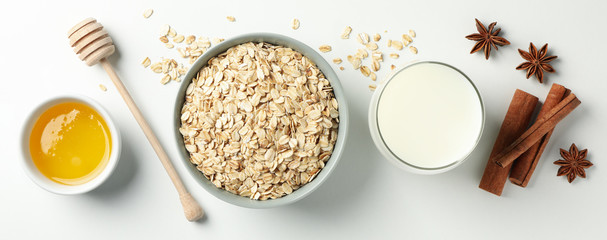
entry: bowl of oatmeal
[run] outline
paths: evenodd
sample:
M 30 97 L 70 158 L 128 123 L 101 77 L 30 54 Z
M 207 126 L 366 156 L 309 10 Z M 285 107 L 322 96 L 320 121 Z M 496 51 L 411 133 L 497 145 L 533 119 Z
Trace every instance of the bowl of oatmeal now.
M 335 168 L 343 151 L 348 125 L 348 109 L 343 90 L 335 72 L 318 52 L 295 39 L 273 33 L 252 33 L 229 39 L 208 50 L 197 60 L 186 74 L 177 96 L 174 118 L 175 134 L 180 154 L 190 173 L 204 189 L 221 200 L 238 206 L 252 208 L 271 208 L 293 203 L 305 197 L 323 183 Z

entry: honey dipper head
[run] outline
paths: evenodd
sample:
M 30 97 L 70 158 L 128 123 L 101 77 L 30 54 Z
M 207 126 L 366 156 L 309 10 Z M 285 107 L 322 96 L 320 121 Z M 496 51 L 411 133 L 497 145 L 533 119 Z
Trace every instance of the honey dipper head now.
M 74 52 L 78 55 L 81 60 L 85 61 L 87 65 L 91 66 L 98 63 L 102 59 L 107 57 L 114 53 L 115 49 L 111 38 L 101 24 L 97 22 L 95 18 L 87 18 L 70 29 L 68 33 L 68 37 L 70 42 L 70 46 L 74 48 Z

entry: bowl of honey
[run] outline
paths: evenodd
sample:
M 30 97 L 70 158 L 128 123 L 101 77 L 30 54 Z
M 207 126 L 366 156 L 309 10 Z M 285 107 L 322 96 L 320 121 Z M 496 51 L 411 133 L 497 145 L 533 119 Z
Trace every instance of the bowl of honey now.
M 52 98 L 44 102 L 34 109 L 26 121 L 21 136 L 21 141 L 24 169 L 30 179 L 42 188 L 54 193 L 69 195 L 85 193 L 99 186 L 111 175 L 117 164 L 121 150 L 121 140 L 120 133 L 103 107 L 92 99 L 84 96 L 73 95 Z

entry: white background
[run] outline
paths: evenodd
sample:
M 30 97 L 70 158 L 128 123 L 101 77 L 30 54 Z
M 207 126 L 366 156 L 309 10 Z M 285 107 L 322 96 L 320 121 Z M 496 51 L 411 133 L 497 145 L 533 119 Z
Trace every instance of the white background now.
M 603 1 L 311 1 L 290 2 L 165 1 L 130 1 L 67 2 L 45 1 L 2 1 L 0 9 L 0 73 L 0 239 L 141 239 L 191 238 L 208 239 L 513 239 L 607 239 L 606 144 L 607 127 L 605 62 L 607 33 L 602 29 L 606 21 L 607 3 Z M 352 26 L 355 32 L 382 33 L 380 49 L 387 54 L 395 50 L 385 48 L 387 38 L 397 39 L 411 28 L 418 32 L 414 44 L 420 50 L 417 56 L 403 50 L 399 60 L 387 59 L 378 75 L 380 80 L 388 73 L 390 64 L 399 65 L 414 59 L 439 60 L 460 68 L 478 85 L 486 105 L 486 126 L 480 144 L 464 164 L 447 173 L 431 176 L 414 175 L 395 168 L 378 153 L 370 138 L 367 125 L 367 110 L 372 92 L 367 88 L 371 82 L 344 62 L 345 72 L 332 64 L 344 86 L 351 111 L 351 127 L 343 158 L 331 177 L 307 198 L 289 206 L 264 210 L 245 209 L 222 202 L 203 190 L 188 173 L 178 155 L 171 124 L 172 108 L 178 87 L 177 83 L 159 84 L 160 76 L 140 66 L 140 61 L 148 55 L 155 62 L 162 56 L 178 58 L 177 51 L 165 48 L 158 40 L 159 27 L 168 23 L 181 34 L 227 38 L 244 33 L 266 31 L 291 36 L 315 48 L 323 44 L 333 45 L 333 51 L 323 55 L 329 61 L 335 57 L 345 58 L 360 47 L 354 39 L 342 40 L 339 36 L 346 25 Z M 44 99 L 66 93 L 78 93 L 92 97 L 106 107 L 123 133 L 123 154 L 117 169 L 106 183 L 92 192 L 77 196 L 61 196 L 46 192 L 30 181 L 20 167 L 19 134 L 26 115 Z M 500 125 L 515 89 L 519 88 L 544 99 L 553 82 L 573 89 L 583 104 L 558 125 L 528 187 L 521 188 L 508 183 L 501 198 L 477 188 Z M 115 89 L 100 66 L 88 67 L 78 59 L 68 45 L 67 30 L 86 17 L 95 17 L 104 25 L 114 40 L 117 50 L 110 60 L 167 150 L 190 192 L 201 203 L 207 214 L 203 221 L 191 224 L 185 220 L 176 192 L 149 144 Z M 558 73 L 548 75 L 543 85 L 514 69 L 522 60 L 515 49 L 527 49 L 530 40 L 539 45 L 549 42 L 550 54 L 560 56 L 553 64 Z M 556 177 L 558 148 L 568 148 L 572 142 L 589 150 L 588 158 L 596 165 L 587 170 L 588 177 L 569 184 L 564 177 Z M 474 17 L 486 23 L 497 21 L 502 33 L 513 44 L 492 52 L 489 62 L 480 54 L 468 54 L 474 43 L 463 37 L 476 31 Z M 290 23 L 294 17 L 302 21 L 299 30 L 291 30 Z M 155 11 L 151 18 L 143 19 L 142 12 L 150 7 Z M 228 14 L 236 17 L 234 24 L 225 20 Z M 99 91 L 99 83 L 108 86 L 108 92 Z

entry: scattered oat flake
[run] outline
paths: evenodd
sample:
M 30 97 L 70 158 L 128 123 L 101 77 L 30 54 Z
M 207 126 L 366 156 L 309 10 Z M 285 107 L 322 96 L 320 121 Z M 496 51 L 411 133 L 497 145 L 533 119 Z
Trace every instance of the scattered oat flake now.
M 366 44 L 367 49 L 372 50 L 376 50 L 378 49 L 378 45 L 376 43 L 370 42 Z
M 399 54 L 395 53 L 391 53 L 389 56 L 394 59 L 398 59 L 399 58 Z
M 392 40 L 389 39 L 387 42 L 387 47 L 391 47 L 392 45 Z
M 342 72 L 345 68 L 342 66 L 340 66 L 339 70 L 340 69 Z
M 185 43 L 189 45 L 193 43 L 195 41 L 196 37 L 192 35 L 190 35 L 186 37 L 185 42 Z
M 168 35 L 168 36 L 172 38 L 177 36 L 177 33 L 175 29 L 171 27 L 169 30 Z
M 352 65 L 355 70 L 359 69 L 362 63 L 361 59 L 357 57 L 350 55 L 348 55 L 347 59 Z
M 178 35 L 173 38 L 173 42 L 178 43 L 180 43 L 184 41 L 185 37 L 182 35 Z
M 381 35 L 379 33 L 375 33 L 377 34 L 374 34 L 373 39 L 376 43 L 377 42 L 381 39 Z
M 361 73 L 366 77 L 370 77 L 369 76 L 371 72 L 372 71 L 368 68 L 370 67 L 365 66 L 361 66 L 360 69 Z
M 391 70 L 393 70 L 397 67 L 395 65 L 391 65 Z
M 375 84 L 371 84 L 370 83 L 369 88 L 371 91 L 375 91 L 377 87 Z
M 207 48 L 198 48 L 193 50 L 192 50 L 188 52 L 190 57 L 192 57 L 196 58 L 202 55 L 204 51 Z
M 417 54 L 418 52 L 417 48 L 413 46 L 410 46 L 409 49 L 413 54 Z
M 103 84 L 99 84 L 99 88 L 103 91 L 105 91 L 103 92 L 107 91 L 106 85 L 105 87 Z
M 235 22 L 235 17 L 233 16 L 227 16 L 226 19 L 230 22 Z
M 167 24 L 163 25 L 160 29 L 160 36 L 167 36 L 170 30 L 170 26 Z
M 154 11 L 152 10 L 154 9 L 148 9 L 144 11 L 143 16 L 143 17 L 147 19 L 148 18 L 152 15 Z
M 342 59 L 340 58 L 334 58 L 333 61 L 335 64 L 339 64 L 342 63 Z
M 416 32 L 413 30 L 409 30 L 409 35 L 414 38 L 416 37 Z
M 369 43 L 369 35 L 365 33 L 361 33 L 357 35 L 357 40 L 360 44 L 365 45 L 368 43 Z
M 166 43 L 165 46 L 170 49 L 174 48 L 174 45 L 170 43 Z
M 162 63 L 158 62 L 156 63 L 151 64 L 150 68 L 153 72 L 158 73 L 162 73 Z
M 380 69 L 380 65 L 379 61 L 375 60 L 373 60 L 371 65 L 371 69 L 375 72 L 376 72 Z
M 321 45 L 319 48 L 320 51 L 324 53 L 329 52 L 332 50 L 331 46 L 327 45 Z
M 161 36 L 159 39 L 160 41 L 164 43 L 168 43 L 169 41 L 167 37 L 165 36 Z
M 379 51 L 373 51 L 372 54 L 372 59 L 378 61 L 383 62 L 383 53 Z
M 297 30 L 299 28 L 300 24 L 299 20 L 296 18 L 295 17 L 292 21 L 291 27 L 293 30 Z
M 368 57 L 369 54 L 368 53 L 365 49 L 358 49 L 357 54 L 356 52 L 356 57 L 360 59 L 364 59 Z
M 160 83 L 164 85 L 168 83 L 171 79 L 171 78 L 169 74 L 165 74 L 161 80 Z
M 411 42 L 413 41 L 411 37 L 407 34 L 403 34 L 402 37 L 403 40 L 410 43 Z
M 392 41 L 392 47 L 397 50 L 399 50 L 399 51 L 403 49 L 403 43 L 399 41 Z
M 411 42 L 404 39 L 403 40 L 403 44 L 405 47 L 411 43 Z
M 347 26 L 342 33 L 341 38 L 344 39 L 349 39 L 349 36 L 352 30 L 353 29 L 349 26 Z
M 143 68 L 147 68 L 151 63 L 151 59 L 150 61 L 149 57 L 146 57 L 142 62 L 141 64 L 145 67 Z
M 213 38 L 212 41 L 213 44 L 217 44 L 222 42 L 226 39 L 222 38 Z
M 377 77 L 375 73 L 371 72 L 370 75 L 370 77 L 372 81 L 376 81 Z
M 179 53 L 182 58 L 185 58 L 189 56 L 189 50 L 186 54 L 186 50 L 183 48 L 177 48 L 178 53 Z

